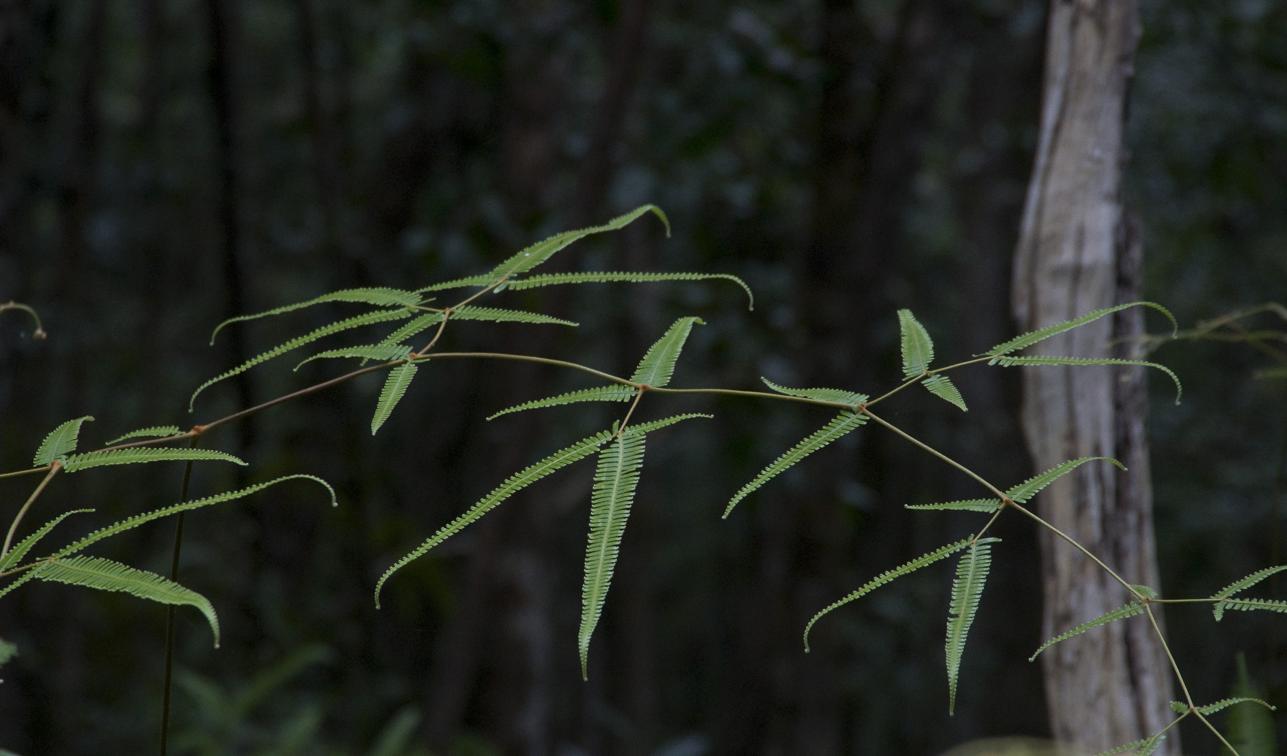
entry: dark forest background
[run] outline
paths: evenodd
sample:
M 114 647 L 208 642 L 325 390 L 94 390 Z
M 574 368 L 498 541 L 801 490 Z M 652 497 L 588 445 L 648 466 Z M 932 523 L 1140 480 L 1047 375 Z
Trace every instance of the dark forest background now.
M 672 239 L 650 222 L 575 247 L 559 259 L 563 269 L 721 270 L 745 276 L 758 294 L 754 313 L 724 284 L 525 291 L 507 302 L 579 319 L 575 332 L 464 324 L 447 332 L 447 344 L 563 356 L 622 373 L 677 315 L 704 316 L 677 374 L 678 385 L 825 384 L 874 391 L 898 381 L 895 308 L 911 307 L 936 337 L 941 355 L 966 357 L 1010 336 L 1009 271 L 1036 134 L 1046 9 L 1034 0 L 905 0 L 709 3 L 632 0 L 435 1 L 8 0 L 0 3 L 0 294 L 38 307 L 51 337 L 40 343 L 18 317 L 0 324 L 0 458 L 20 468 L 50 427 L 88 413 L 87 447 L 139 425 L 199 420 L 278 395 L 331 369 L 268 367 L 202 396 L 194 419 L 184 412 L 190 389 L 228 366 L 319 323 L 320 313 L 250 324 L 207 348 L 208 331 L 218 320 L 351 285 L 415 286 L 484 270 L 534 239 L 656 201 L 672 217 Z M 1040 667 L 1025 660 L 1040 641 L 1036 538 L 1025 522 L 1002 520 L 995 573 L 967 654 L 957 715 L 947 718 L 941 639 L 950 570 L 928 570 L 826 620 L 806 657 L 799 632 L 811 612 L 883 569 L 959 536 L 972 518 L 918 516 L 901 505 L 974 495 L 970 482 L 877 428 L 859 432 L 718 520 L 729 493 L 818 422 L 817 411 L 720 399 L 669 402 L 715 412 L 715 423 L 668 432 L 654 443 L 585 684 L 579 680 L 575 640 L 590 467 L 543 482 L 392 581 L 377 613 L 370 592 L 380 570 L 511 472 L 616 416 L 618 407 L 573 408 L 481 422 L 494 408 L 587 384 L 554 369 L 459 362 L 433 364 L 376 439 L 366 428 L 380 380 L 370 378 L 257 415 L 209 441 L 253 461 L 245 480 L 289 472 L 320 473 L 341 491 L 339 510 L 287 488 L 190 518 L 182 581 L 214 601 L 226 630 L 216 652 L 199 618 L 181 613 L 174 742 L 183 752 L 348 753 L 932 753 L 981 736 L 1047 733 Z M 1287 3 L 1146 2 L 1132 105 L 1128 203 L 1144 228 L 1148 297 L 1171 306 L 1184 325 L 1287 295 Z M 1156 352 L 1185 379 L 1183 406 L 1160 385 L 1151 421 L 1161 566 L 1166 591 L 1201 595 L 1281 557 L 1287 486 L 1287 381 L 1255 379 L 1272 361 L 1272 335 L 1254 344 L 1183 340 Z M 138 753 L 154 747 L 165 611 L 150 604 L 55 586 L 23 589 L 0 604 L 0 635 L 21 647 L 0 688 L 0 744 L 23 754 Z M 972 406 L 967 416 L 923 396 L 898 397 L 890 417 L 998 481 L 1024 479 L 1030 467 L 1016 421 L 1018 379 L 1013 373 L 974 367 L 956 379 Z M 1281 618 L 1236 616 L 1217 626 L 1198 608 L 1166 616 L 1190 682 L 1214 699 L 1232 694 L 1239 652 L 1264 695 L 1287 705 L 1287 655 Z M 176 501 L 179 469 L 155 465 L 64 479 L 42 507 L 96 506 L 104 519 Z M 102 553 L 157 571 L 167 565 L 171 528 L 164 524 L 110 544 Z M 236 486 L 236 473 L 197 468 L 195 494 Z M 18 505 L 27 484 L 0 484 L 4 507 Z

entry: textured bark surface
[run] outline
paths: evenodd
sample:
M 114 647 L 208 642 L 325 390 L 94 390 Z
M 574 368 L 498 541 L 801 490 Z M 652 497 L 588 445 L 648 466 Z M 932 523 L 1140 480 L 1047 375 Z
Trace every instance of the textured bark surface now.
M 1101 307 L 1138 298 L 1139 248 L 1121 202 L 1124 118 L 1138 33 L 1138 8 L 1133 0 L 1055 0 L 1051 8 L 1039 142 L 1017 250 L 1013 306 L 1021 329 L 1038 328 Z M 1144 377 L 1136 371 L 1101 368 L 1047 368 L 1024 369 L 1022 423 L 1036 469 L 1045 469 L 1067 459 L 1087 455 L 1112 455 L 1130 466 L 1125 474 L 1108 465 L 1088 465 L 1049 489 L 1038 503 L 1041 514 L 1110 564 L 1128 581 L 1158 587 L 1145 421 L 1146 399 Z M 1055 647 L 1042 655 L 1053 735 L 1059 740 L 1098 749 L 1143 737 L 1162 728 L 1172 683 L 1167 662 L 1146 621 L 1119 622 Z M 1111 577 L 1067 544 L 1043 532 L 1044 638 L 1124 603 L 1127 594 Z M 1037 346 L 1036 353 L 1087 356 L 1114 356 L 1114 337 L 1140 328 L 1140 312 L 1105 319 Z M 1170 737 L 1162 752 L 1179 753 L 1178 737 Z

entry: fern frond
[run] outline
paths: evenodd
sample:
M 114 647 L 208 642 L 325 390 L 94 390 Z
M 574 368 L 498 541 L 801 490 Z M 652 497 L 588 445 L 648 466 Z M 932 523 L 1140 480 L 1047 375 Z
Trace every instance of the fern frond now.
M 431 312 L 416 316 L 392 331 L 380 340 L 376 346 L 383 347 L 389 347 L 401 345 L 418 335 L 441 323 L 444 318 L 444 314 L 439 312 Z
M 483 516 L 516 493 L 554 472 L 589 456 L 613 436 L 610 431 L 601 431 L 581 440 L 550 455 L 512 475 L 463 513 L 439 529 L 431 536 L 414 549 L 399 559 L 384 572 L 376 583 L 374 594 L 376 608 L 380 608 L 380 597 L 383 586 L 394 573 L 422 556 Z
M 1122 470 L 1126 469 L 1122 463 L 1110 457 L 1096 456 L 1088 456 L 1065 461 L 1011 488 L 1006 492 L 1010 499 L 1020 503 L 1025 503 L 1042 490 L 1060 478 L 1066 475 L 1086 463 L 1094 461 L 1107 461 Z
M 419 294 L 462 288 L 480 287 L 484 287 L 492 283 L 498 277 L 489 275 L 474 275 L 428 285 L 415 291 Z
M 722 518 L 727 518 L 737 504 L 769 481 L 812 454 L 865 424 L 868 419 L 866 415 L 845 411 L 836 416 L 826 425 L 800 441 L 764 468 L 749 482 L 736 492 L 726 507 Z
M 1218 622 L 1222 618 L 1225 610 L 1252 611 L 1261 610 L 1287 614 L 1287 601 L 1279 600 L 1252 598 L 1236 599 L 1232 598 L 1216 603 L 1216 618 Z
M 204 390 L 217 383 L 245 372 L 249 369 L 327 336 L 369 325 L 407 318 L 411 311 L 404 309 L 374 311 L 344 319 L 318 328 L 305 334 L 289 340 L 267 351 L 261 353 L 203 383 L 195 390 L 190 398 L 189 411 L 193 408 L 196 399 Z
M 75 509 L 60 514 L 53 519 L 45 523 L 21 541 L 14 545 L 12 549 L 0 559 L 0 573 L 20 563 L 23 557 L 42 539 L 66 518 L 74 514 L 83 513 L 92 513 L 94 509 Z
M 967 537 L 953 543 L 948 544 L 881 573 L 853 591 L 816 612 L 806 625 L 803 632 L 804 649 L 807 654 L 810 650 L 809 637 L 812 628 L 821 618 L 835 610 L 862 597 L 900 577 L 910 574 L 963 550 L 970 546 L 973 538 Z
M 1118 620 L 1141 615 L 1145 612 L 1145 607 L 1141 603 L 1133 601 L 1125 605 L 1109 611 L 1084 623 L 1078 625 L 1045 641 L 1029 658 L 1030 662 L 1034 661 L 1042 652 L 1059 643 L 1085 633 L 1092 629 L 1106 625 Z
M 994 498 L 990 499 L 976 499 L 958 500 L 936 503 L 904 505 L 906 509 L 922 511 L 967 511 L 985 513 L 992 513 L 1002 504 L 1000 499 Z
M 516 290 L 524 290 L 549 286 L 597 283 L 642 283 L 665 282 L 691 282 L 709 280 L 727 280 L 739 286 L 748 297 L 748 310 L 754 310 L 754 296 L 752 291 L 742 278 L 729 274 L 708 274 L 692 272 L 671 272 L 595 271 L 593 272 L 561 273 L 535 275 L 507 283 L 509 289 Z
M 985 538 L 974 542 L 958 562 L 957 571 L 953 584 L 946 630 L 945 654 L 949 689 L 949 714 L 953 716 L 960 668 L 968 634 L 980 604 L 991 564 L 991 546 L 999 539 Z
M 141 438 L 160 438 L 169 436 L 180 435 L 183 431 L 176 425 L 157 425 L 134 430 L 117 437 L 107 442 L 108 447 L 130 439 Z
M 402 308 L 413 306 L 420 302 L 419 293 L 384 287 L 365 287 L 340 290 L 300 302 L 275 308 L 257 313 L 237 316 L 226 320 L 217 325 L 210 336 L 210 344 L 213 345 L 217 334 L 228 325 L 274 316 L 325 303 L 336 302 L 364 304 L 383 307 Z
M 630 425 L 620 434 L 624 437 L 649 433 L 692 419 L 712 419 L 713 415 L 702 413 L 683 413 L 652 421 Z
M 945 375 L 939 374 L 928 377 L 921 384 L 933 394 L 943 399 L 963 411 L 969 410 L 959 390 L 951 380 Z
M 1287 565 L 1280 565 L 1259 570 L 1230 584 L 1211 596 L 1212 599 L 1225 599 L 1241 591 L 1251 587 L 1268 578 L 1287 569 Z M 1213 615 L 1217 622 L 1223 618 L 1224 606 L 1218 600 L 1213 607 Z
M 908 309 L 901 309 L 897 311 L 900 328 L 900 347 L 904 377 L 911 378 L 925 373 L 934 357 L 934 348 L 932 340 L 926 330 Z
M 1059 356 L 1000 356 L 988 362 L 1006 367 L 1019 366 L 1131 366 L 1153 368 L 1166 374 L 1174 383 L 1176 390 L 1175 404 L 1180 404 L 1182 395 L 1182 385 L 1177 375 L 1169 368 L 1158 363 L 1148 361 L 1111 358 L 1094 358 Z
M 592 490 L 582 592 L 582 609 L 578 640 L 582 679 L 588 679 L 588 654 L 591 637 L 598 623 L 610 587 L 622 540 L 639 480 L 645 452 L 645 434 L 639 433 L 621 436 L 609 446 L 600 450 Z
M 373 360 L 386 362 L 404 359 L 411 353 L 411 347 L 403 344 L 391 344 L 380 343 L 327 350 L 310 356 L 300 362 L 292 369 L 297 372 L 301 366 L 315 360 L 324 359 L 361 359 L 365 361 Z
M 667 237 L 670 233 L 669 221 L 663 211 L 654 205 L 648 204 L 612 219 L 605 224 L 577 230 L 564 231 L 528 246 L 494 268 L 489 274 L 490 280 L 522 273 L 532 270 L 550 259 L 555 254 L 574 243 L 590 235 L 619 230 L 646 214 L 651 212 L 657 216 L 665 226 Z
M 1173 339 L 1178 332 L 1178 323 L 1167 308 L 1157 303 L 1146 301 L 1137 301 L 1095 310 L 1073 319 L 1025 333 L 993 347 L 982 355 L 997 357 L 1008 354 L 1033 345 L 1059 334 L 1072 330 L 1119 311 L 1138 306 L 1151 308 L 1163 314 L 1172 323 Z
M 586 402 L 626 402 L 635 395 L 634 387 L 623 385 L 610 385 L 577 390 L 539 399 L 532 400 L 505 408 L 487 417 L 486 420 L 490 421 L 501 416 L 529 410 Z
M 55 582 L 109 592 L 120 592 L 140 598 L 168 605 L 192 606 L 203 614 L 212 630 L 215 648 L 219 646 L 220 629 L 217 616 L 209 601 L 202 595 L 155 573 L 138 569 L 107 559 L 97 557 L 79 556 L 67 559 L 55 560 L 32 570 L 34 578 L 46 582 Z
M 475 306 L 469 305 L 452 310 L 450 318 L 456 320 L 498 322 L 508 322 L 530 324 L 545 324 L 575 327 L 580 325 L 576 322 L 539 313 L 513 309 Z
M 1195 707 L 1197 712 L 1206 715 L 1217 713 L 1232 706 L 1244 703 L 1254 703 L 1276 712 L 1277 707 L 1262 699 L 1254 697 L 1231 697 L 1208 704 Z M 1186 714 L 1189 710 L 1188 704 L 1180 701 L 1170 701 L 1170 708 L 1178 714 Z
M 855 409 L 869 398 L 867 394 L 834 388 L 794 388 L 780 385 L 762 376 L 761 381 L 774 392 L 785 395 L 850 405 Z
M 247 466 L 246 462 L 231 454 L 216 450 L 158 447 L 136 447 L 121 449 L 103 450 L 71 455 L 67 457 L 64 463 L 65 472 L 71 473 L 98 467 L 173 461 L 222 461 L 229 462 L 242 466 Z
M 701 318 L 689 316 L 677 319 L 661 338 L 652 344 L 639 363 L 632 377 L 632 381 L 654 387 L 664 387 L 669 383 L 679 356 L 694 325 L 705 323 Z
M 33 459 L 33 466 L 46 466 L 74 451 L 78 443 L 78 438 L 81 426 L 85 422 L 94 420 L 93 416 L 83 416 L 61 423 L 47 435 L 38 448 Z
M 28 582 L 34 577 L 34 569 L 30 569 L 15 576 L 13 580 L 6 584 L 0 587 L 0 597 L 2 597 Z
M 381 426 L 387 421 L 395 407 L 405 394 L 417 372 L 417 365 L 410 363 L 406 363 L 391 369 L 386 379 L 378 399 L 376 408 L 371 421 L 371 432 L 374 436 Z
M 1159 733 L 1149 737 L 1126 743 L 1098 753 L 1094 756 L 1118 756 L 1122 754 L 1132 753 L 1138 756 L 1151 756 L 1165 739 L 1165 734 Z

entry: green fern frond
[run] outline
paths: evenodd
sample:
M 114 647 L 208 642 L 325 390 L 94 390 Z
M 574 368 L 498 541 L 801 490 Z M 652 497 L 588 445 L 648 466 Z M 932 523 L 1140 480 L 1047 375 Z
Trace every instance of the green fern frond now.
M 904 505 L 906 509 L 922 511 L 967 511 L 985 513 L 994 513 L 1001 504 L 1001 499 L 976 499 L 958 500 L 936 503 Z
M 1140 603 L 1133 601 L 1121 607 L 1109 611 L 1095 618 L 1070 629 L 1045 641 L 1029 658 L 1030 662 L 1034 661 L 1042 652 L 1059 643 L 1085 633 L 1092 629 L 1106 625 L 1118 620 L 1141 615 L 1145 612 L 1145 607 Z
M 764 377 L 761 377 L 762 382 L 773 391 L 780 394 L 849 405 L 855 409 L 869 398 L 867 394 L 834 388 L 793 388 L 778 384 Z
M 1261 610 L 1287 614 L 1287 601 L 1255 598 L 1246 598 L 1242 599 L 1228 599 L 1217 603 L 1215 615 L 1218 622 L 1222 619 L 1224 611 L 1228 610 L 1245 611 L 1252 611 Z
M 117 437 L 107 442 L 108 446 L 115 445 L 127 440 L 139 438 L 160 438 L 182 434 L 182 430 L 176 425 L 157 425 L 134 430 Z
M 951 380 L 945 375 L 939 374 L 928 377 L 921 384 L 933 394 L 943 399 L 963 411 L 969 410 L 959 390 Z
M 583 680 L 588 678 L 588 654 L 591 637 L 598 623 L 611 583 L 621 543 L 630 513 L 644 459 L 646 435 L 638 433 L 623 436 L 600 451 L 593 484 L 583 579 L 581 620 L 578 635 L 578 649 Z
M 0 573 L 20 563 L 23 557 L 42 539 L 66 518 L 74 514 L 83 513 L 92 513 L 94 509 L 75 509 L 60 514 L 53 519 L 45 523 L 17 544 L 6 554 L 0 558 Z
M 1148 361 L 1110 358 L 1093 358 L 1058 356 L 1000 356 L 988 362 L 1006 367 L 1019 366 L 1131 366 L 1153 368 L 1166 374 L 1174 383 L 1176 390 L 1175 404 L 1180 404 L 1182 395 L 1182 385 L 1177 375 L 1169 368 L 1158 363 Z
M 95 420 L 92 416 L 84 416 L 61 423 L 47 435 L 38 448 L 33 459 L 33 465 L 38 467 L 49 465 L 56 460 L 64 457 L 76 449 L 80 429 L 84 422 Z
M 1094 461 L 1107 461 L 1122 470 L 1126 469 L 1122 463 L 1110 457 L 1098 456 L 1088 456 L 1065 461 L 1011 488 L 1006 492 L 1008 497 L 1016 502 L 1025 503 L 1042 490 L 1060 478 L 1066 475 L 1086 463 Z
M 1197 712 L 1206 715 L 1217 713 L 1232 706 L 1245 703 L 1253 703 L 1275 712 L 1277 707 L 1262 699 L 1254 697 L 1231 697 L 1208 704 L 1195 707 Z M 1189 711 L 1189 707 L 1186 703 L 1179 701 L 1170 701 L 1170 708 L 1178 714 L 1184 714 Z
M 970 546 L 973 539 L 969 537 L 953 542 L 881 573 L 858 588 L 815 613 L 805 626 L 803 633 L 804 650 L 807 654 L 810 650 L 809 637 L 812 628 L 820 619 L 835 610 L 862 597 L 900 577 L 910 574 L 963 550 Z
M 380 340 L 376 346 L 381 347 L 392 347 L 405 345 L 408 341 L 442 322 L 445 314 L 438 312 L 431 312 L 416 316 L 392 331 Z M 366 364 L 367 360 L 363 360 L 362 366 Z
M 404 359 L 410 355 L 411 347 L 403 344 L 392 344 L 379 343 L 326 350 L 313 355 L 301 361 L 292 369 L 297 372 L 304 364 L 321 359 L 361 359 L 365 361 L 372 360 L 386 362 Z
M 934 348 L 932 340 L 926 330 L 908 309 L 900 309 L 897 313 L 899 319 L 902 366 L 905 378 L 912 378 L 925 373 L 934 357 Z
M 1253 586 L 1274 575 L 1287 569 L 1287 565 L 1279 565 L 1259 570 L 1230 584 L 1211 596 L 1212 599 L 1224 599 Z M 1221 621 L 1224 611 L 1224 605 L 1218 601 L 1213 605 L 1213 614 L 1216 621 Z
M 490 421 L 501 416 L 529 410 L 586 402 L 626 402 L 635 395 L 634 387 L 623 385 L 610 385 L 577 390 L 525 402 L 505 408 L 487 417 L 486 420 Z
M 525 290 L 549 286 L 597 283 L 642 283 L 665 282 L 692 282 L 708 280 L 727 280 L 739 286 L 748 297 L 748 310 L 754 310 L 754 296 L 752 291 L 742 278 L 729 274 L 707 274 L 691 272 L 670 272 L 597 271 L 591 272 L 540 274 L 509 282 L 508 287 L 513 290 Z
M 245 461 L 231 454 L 216 450 L 158 447 L 136 447 L 134 448 L 103 450 L 71 455 L 67 457 L 64 463 L 64 470 L 69 473 L 100 467 L 172 461 L 222 461 L 229 462 L 242 466 L 248 466 Z
M 672 377 L 675 366 L 694 324 L 705 324 L 701 318 L 689 316 L 677 319 L 661 338 L 651 345 L 638 365 L 631 380 L 652 387 L 665 387 Z
M 1165 734 L 1159 733 L 1149 737 L 1117 746 L 1111 749 L 1100 752 L 1094 756 L 1118 756 L 1122 754 L 1132 753 L 1138 756 L 1151 756 L 1165 739 Z
M 226 320 L 217 325 L 211 335 L 209 344 L 213 345 L 217 334 L 228 325 L 282 314 L 322 304 L 335 302 L 344 303 L 366 304 L 382 307 L 404 308 L 417 305 L 421 298 L 416 292 L 384 287 L 363 287 L 346 289 L 333 292 L 300 302 L 275 308 L 257 313 L 237 316 Z
M 394 573 L 422 556 L 480 518 L 518 492 L 554 472 L 589 456 L 613 436 L 610 431 L 601 431 L 581 440 L 550 455 L 512 475 L 463 513 L 439 529 L 431 536 L 388 568 L 377 581 L 374 592 L 375 606 L 380 609 L 380 597 L 383 586 Z
M 412 311 L 405 309 L 375 311 L 344 319 L 318 328 L 305 334 L 289 340 L 267 351 L 261 353 L 203 383 L 195 390 L 190 398 L 189 411 L 193 408 L 196 399 L 204 390 L 217 383 L 245 372 L 251 368 L 330 335 L 374 324 L 407 318 Z
M 949 714 L 953 716 L 960 668 L 968 634 L 980 604 L 991 564 L 991 546 L 1000 539 L 985 538 L 974 542 L 958 561 L 957 571 L 953 583 L 946 629 L 945 653 L 949 690 Z
M 866 415 L 845 411 L 836 416 L 826 425 L 808 436 L 789 449 L 762 470 L 749 482 L 736 492 L 726 507 L 722 518 L 727 518 L 737 504 L 769 481 L 787 470 L 807 457 L 865 424 L 868 419 Z
M 419 294 L 462 288 L 484 287 L 492 283 L 497 277 L 489 275 L 474 275 L 433 284 L 421 288 L 416 291 Z
M 469 305 L 452 310 L 450 318 L 454 320 L 521 323 L 528 324 L 539 324 L 560 325 L 572 327 L 578 327 L 580 323 L 539 313 L 513 309 L 475 306 Z
M 528 246 L 494 268 L 489 275 L 491 280 L 522 273 L 532 270 L 550 259 L 556 253 L 576 242 L 590 235 L 620 230 L 647 213 L 654 213 L 665 226 L 667 237 L 671 233 L 668 218 L 657 206 L 648 204 L 617 217 L 602 225 L 576 230 L 562 232 Z
M 417 365 L 409 362 L 391 369 L 386 379 L 378 399 L 376 408 L 371 421 L 371 432 L 374 436 L 381 426 L 387 421 L 396 405 L 406 393 L 417 372 Z
M 682 413 L 657 420 L 629 425 L 622 433 L 623 437 L 634 435 L 640 435 L 653 432 L 691 419 L 712 419 L 713 415 L 702 413 Z
M 1139 306 L 1151 308 L 1163 314 L 1172 323 L 1173 339 L 1178 332 L 1178 322 L 1167 308 L 1157 303 L 1146 301 L 1137 301 L 1095 310 L 1073 319 L 1028 332 L 993 347 L 982 355 L 997 357 L 1011 353 L 1087 324 L 1106 316 L 1126 309 Z
M 220 629 L 217 616 L 209 601 L 203 596 L 160 575 L 128 566 L 111 560 L 97 557 L 78 556 L 62 560 L 55 560 L 32 570 L 34 578 L 46 582 L 55 582 L 109 592 L 120 592 L 140 598 L 164 604 L 194 607 L 204 615 L 212 630 L 215 648 L 219 646 Z

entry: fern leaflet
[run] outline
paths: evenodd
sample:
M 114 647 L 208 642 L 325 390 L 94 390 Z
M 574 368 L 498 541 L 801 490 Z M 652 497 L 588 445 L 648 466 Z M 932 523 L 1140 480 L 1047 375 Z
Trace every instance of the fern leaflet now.
M 1225 599 L 1262 581 L 1282 571 L 1287 570 L 1287 565 L 1279 565 L 1257 571 L 1227 586 L 1211 596 L 1212 599 Z M 1218 601 L 1213 606 L 1214 617 L 1218 622 L 1223 618 L 1224 608 L 1222 602 Z
M 0 572 L 7 570 L 20 563 L 23 557 L 44 537 L 56 526 L 70 515 L 82 513 L 92 513 L 94 509 L 75 509 L 60 514 L 53 519 L 45 523 L 17 544 L 6 554 L 0 558 Z
M 411 347 L 401 344 L 395 344 L 377 343 L 379 344 L 364 345 L 326 350 L 313 355 L 301 361 L 292 369 L 297 372 L 304 364 L 321 359 L 361 359 L 365 361 L 373 360 L 387 362 L 405 359 L 410 355 Z
M 579 326 L 576 322 L 539 313 L 504 308 L 482 307 L 469 305 L 452 310 L 450 316 L 451 320 L 485 321 L 490 322 L 509 322 L 531 324 L 547 324 L 574 327 Z
M 94 420 L 93 416 L 82 416 L 62 423 L 50 432 L 41 443 L 36 452 L 33 459 L 33 466 L 46 466 L 74 451 L 78 443 L 78 438 L 81 426 L 85 422 Z
M 488 275 L 474 275 L 433 284 L 423 287 L 416 291 L 421 294 L 431 292 L 463 288 L 480 287 L 484 287 L 492 283 L 496 277 Z
M 960 666 L 969 631 L 979 607 L 991 563 L 991 546 L 999 539 L 985 538 L 974 542 L 958 562 L 957 570 L 953 585 L 946 630 L 945 654 L 949 689 L 949 715 L 953 715 L 954 711 Z
M 1109 611 L 1095 618 L 1070 629 L 1045 641 L 1029 658 L 1030 662 L 1034 661 L 1042 652 L 1059 643 L 1085 633 L 1092 629 L 1106 625 L 1118 620 L 1141 615 L 1145 612 L 1145 607 L 1141 603 L 1133 601 L 1125 605 Z
M 905 509 L 923 511 L 966 511 L 986 513 L 992 513 L 1002 504 L 1001 499 L 977 499 L 957 500 L 937 503 L 905 505 Z
M 926 330 L 908 309 L 901 309 L 897 311 L 900 328 L 900 347 L 904 377 L 909 379 L 924 374 L 927 370 L 934 357 L 934 348 L 932 340 Z
M 1089 456 L 1066 461 L 1039 474 L 1011 488 L 1006 492 L 1008 497 L 1017 503 L 1025 503 L 1038 493 L 1060 478 L 1086 463 L 1094 461 L 1107 461 L 1122 470 L 1127 469 L 1118 461 L 1110 457 L 1101 457 Z
M 586 402 L 625 402 L 633 397 L 636 391 L 632 386 L 618 385 L 610 385 L 577 390 L 539 399 L 532 400 L 505 408 L 487 417 L 488 421 L 504 415 L 530 410 Z
M 1245 703 L 1254 703 L 1275 712 L 1277 707 L 1262 699 L 1254 697 L 1233 697 L 1219 700 L 1213 703 L 1195 707 L 1197 712 L 1206 715 L 1217 713 L 1232 706 Z M 1189 710 L 1188 704 L 1180 701 L 1171 701 L 1170 706 L 1173 711 L 1179 714 L 1186 714 Z
M 374 436 L 381 426 L 388 420 L 397 404 L 405 394 L 417 371 L 417 365 L 410 363 L 406 363 L 393 368 L 388 374 L 378 399 L 376 408 L 371 423 L 371 432 Z
M 156 447 L 138 447 L 133 448 L 102 450 L 68 456 L 64 464 L 64 469 L 69 473 L 100 467 L 170 461 L 226 461 L 242 466 L 247 466 L 246 462 L 236 456 L 217 450 Z
M 1133 753 L 1139 756 L 1151 756 L 1165 739 L 1165 735 L 1160 732 L 1149 737 L 1123 744 L 1107 750 L 1099 752 L 1096 756 L 1117 756 L 1121 754 Z
M 841 389 L 829 388 L 794 388 L 781 385 L 761 376 L 762 382 L 773 391 L 780 394 L 842 404 L 847 405 L 855 410 L 869 398 L 866 394 Z
M 326 294 L 301 302 L 279 307 L 253 314 L 237 316 L 226 320 L 217 325 L 210 337 L 210 344 L 213 344 L 218 333 L 225 327 L 234 323 L 254 320 L 286 313 L 324 303 L 335 302 L 366 304 L 384 307 L 404 308 L 420 304 L 420 296 L 415 292 L 383 287 L 367 287 L 340 290 Z
M 111 446 L 130 439 L 141 438 L 160 438 L 169 436 L 180 435 L 183 431 L 176 425 L 160 425 L 156 426 L 151 426 L 131 431 L 115 438 L 107 442 L 107 445 Z
M 636 368 L 631 381 L 653 387 L 665 387 L 672 377 L 675 366 L 692 328 L 696 324 L 705 324 L 699 317 L 684 317 L 676 320 L 663 336 L 651 345 Z
M 1119 311 L 1138 306 L 1151 308 L 1163 314 L 1172 323 L 1173 339 L 1178 331 L 1178 323 L 1168 309 L 1157 303 L 1146 301 L 1137 301 L 1095 310 L 1073 319 L 1025 333 L 993 347 L 982 355 L 997 357 L 1023 349 L 1057 335 L 1074 329 Z
M 922 381 L 922 385 L 933 394 L 943 399 L 963 411 L 969 410 L 959 390 L 951 380 L 946 375 L 938 374 L 929 377 Z
M 665 226 L 667 237 L 670 232 L 669 222 L 665 214 L 657 206 L 649 204 L 637 208 L 613 219 L 602 225 L 576 230 L 564 231 L 528 246 L 500 264 L 490 272 L 489 277 L 493 280 L 530 271 L 547 261 L 556 253 L 587 236 L 621 229 L 649 212 L 655 214 Z
M 1177 375 L 1170 369 L 1163 365 L 1151 361 L 1110 358 L 1095 358 L 1056 356 L 1002 356 L 992 359 L 988 364 L 998 364 L 1005 367 L 1020 366 L 1136 366 L 1156 369 L 1166 374 L 1174 383 L 1176 390 L 1175 404 L 1180 404 L 1182 395 L 1182 385 Z
M 646 434 L 682 422 L 692 419 L 711 419 L 713 415 L 702 413 L 684 413 L 649 422 L 632 424 L 620 433 L 624 437 Z
M 727 280 L 739 286 L 748 297 L 748 310 L 754 310 L 754 294 L 744 280 L 737 276 L 729 274 L 707 274 L 691 272 L 674 272 L 597 271 L 593 272 L 562 273 L 535 275 L 507 283 L 509 289 L 516 290 L 524 290 L 550 286 L 595 283 L 625 283 L 684 282 L 710 280 Z
M 1225 610 L 1247 611 L 1261 610 L 1287 614 L 1287 601 L 1279 600 L 1252 598 L 1245 598 L 1241 599 L 1227 599 L 1216 604 L 1217 622 L 1221 619 Z

